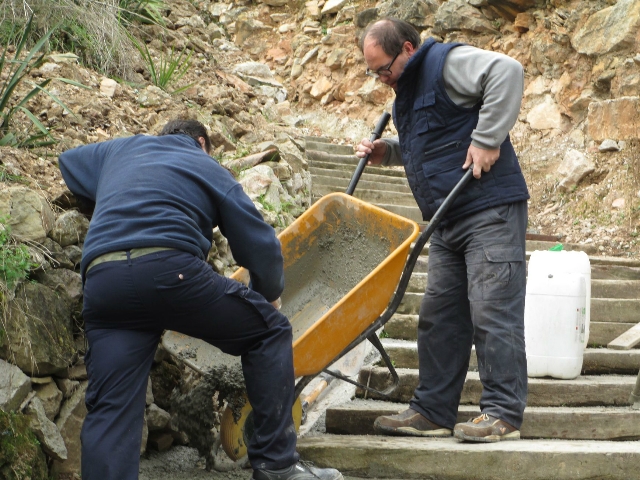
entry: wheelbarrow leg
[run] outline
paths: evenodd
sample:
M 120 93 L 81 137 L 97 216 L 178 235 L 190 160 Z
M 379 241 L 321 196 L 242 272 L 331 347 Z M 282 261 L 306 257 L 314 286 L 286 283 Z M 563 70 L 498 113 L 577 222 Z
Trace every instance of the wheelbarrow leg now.
M 631 395 L 629 400 L 632 405 L 631 408 L 633 409 L 640 410 L 640 373 L 639 371 L 635 387 Z

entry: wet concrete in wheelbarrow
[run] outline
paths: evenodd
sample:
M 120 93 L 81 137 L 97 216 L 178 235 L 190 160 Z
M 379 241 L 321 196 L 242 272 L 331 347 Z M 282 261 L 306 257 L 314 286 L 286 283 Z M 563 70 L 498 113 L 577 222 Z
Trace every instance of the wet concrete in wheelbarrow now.
M 324 228 L 318 228 L 317 241 L 308 243 L 305 253 L 296 262 L 285 269 L 285 290 L 282 296 L 282 311 L 292 322 L 294 341 L 302 335 L 330 309 L 351 291 L 390 254 L 390 241 L 384 237 L 370 236 L 357 226 L 342 222 L 337 225 L 329 224 Z

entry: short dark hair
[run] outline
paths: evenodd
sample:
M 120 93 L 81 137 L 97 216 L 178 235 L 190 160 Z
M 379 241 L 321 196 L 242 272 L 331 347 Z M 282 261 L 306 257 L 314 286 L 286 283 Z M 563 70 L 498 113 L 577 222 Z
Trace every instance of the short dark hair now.
M 403 44 L 408 41 L 417 49 L 421 43 L 420 34 L 411 24 L 402 20 L 393 17 L 389 17 L 384 19 L 376 21 L 368 25 L 360 38 L 359 45 L 360 50 L 363 52 L 364 42 L 367 37 L 370 37 L 381 47 L 385 54 L 392 56 L 401 53 Z
M 158 135 L 159 136 L 177 134 L 184 134 L 194 139 L 199 142 L 200 137 L 204 138 L 205 142 L 205 150 L 210 154 L 212 146 L 210 138 L 204 125 L 200 122 L 196 120 L 184 119 L 173 119 L 166 124 Z

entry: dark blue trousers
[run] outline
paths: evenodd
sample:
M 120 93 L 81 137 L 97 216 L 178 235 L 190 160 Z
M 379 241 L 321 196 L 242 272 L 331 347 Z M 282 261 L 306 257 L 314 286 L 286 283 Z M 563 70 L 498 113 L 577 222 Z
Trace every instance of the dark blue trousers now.
M 163 330 L 169 329 L 205 340 L 226 353 L 241 357 L 249 400 L 253 407 L 255 432 L 248 446 L 249 459 L 253 468 L 282 469 L 296 462 L 296 433 L 291 414 L 295 384 L 292 353 L 292 329 L 288 320 L 260 295 L 240 283 L 217 274 L 203 261 L 192 255 L 174 250 L 167 250 L 128 260 L 101 263 L 95 266 L 86 275 L 83 312 L 88 348 L 85 358 L 89 379 L 86 397 L 87 414 L 82 430 L 82 479 L 87 480 L 137 480 L 145 404 L 146 386 L 155 351 Z
M 527 222 L 527 203 L 522 202 L 491 208 L 435 230 L 430 241 L 427 289 L 420 309 L 418 331 L 419 383 L 411 403 L 412 408 L 440 426 L 453 428 L 456 422 L 459 403 L 468 368 L 472 345 L 475 343 L 480 378 L 483 388 L 480 403 L 482 412 L 501 419 L 517 428 L 521 426 L 527 395 L 527 369 L 524 336 L 524 305 L 526 284 L 525 237 Z

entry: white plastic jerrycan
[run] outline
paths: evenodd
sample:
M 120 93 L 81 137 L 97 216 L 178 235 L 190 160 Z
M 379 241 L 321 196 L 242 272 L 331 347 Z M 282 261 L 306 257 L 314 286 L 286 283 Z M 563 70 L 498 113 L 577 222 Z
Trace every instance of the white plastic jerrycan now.
M 578 377 L 582 368 L 584 350 L 588 342 L 589 334 L 591 283 L 590 263 L 586 252 L 570 251 L 534 251 L 529 259 L 524 318 L 528 377 L 550 377 L 562 379 L 572 379 Z

